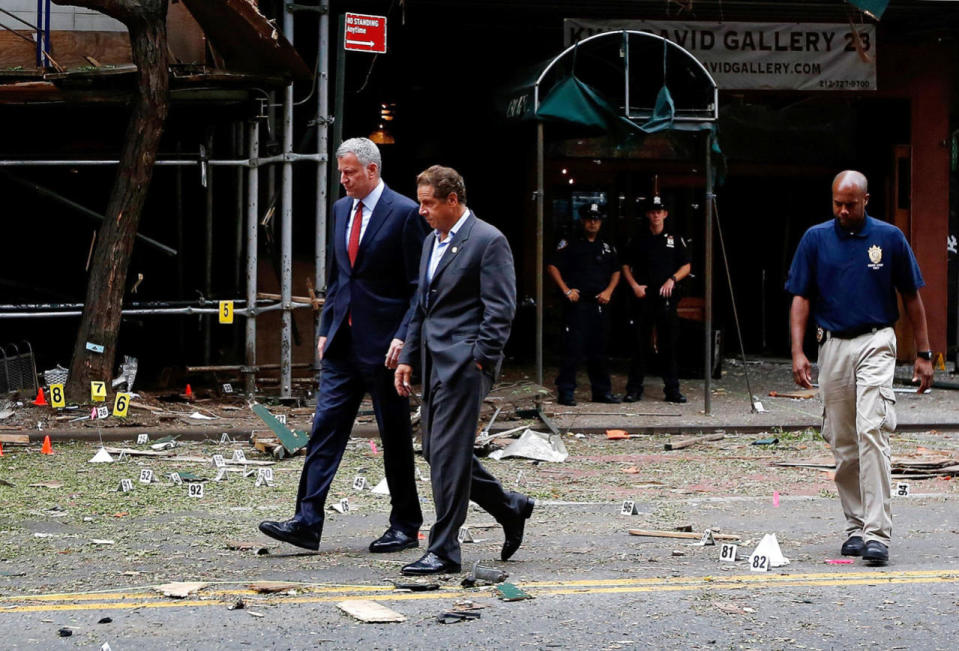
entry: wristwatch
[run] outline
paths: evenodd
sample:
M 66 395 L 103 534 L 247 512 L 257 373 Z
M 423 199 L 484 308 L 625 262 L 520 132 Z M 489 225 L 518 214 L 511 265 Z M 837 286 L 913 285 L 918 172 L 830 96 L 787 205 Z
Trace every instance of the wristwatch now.
M 675 275 L 676 274 L 674 274 L 669 277 L 674 281 L 672 282 L 677 283 L 678 281 L 678 280 Z
M 928 361 L 932 361 L 933 357 L 933 350 L 926 350 L 917 352 L 917 357 Z

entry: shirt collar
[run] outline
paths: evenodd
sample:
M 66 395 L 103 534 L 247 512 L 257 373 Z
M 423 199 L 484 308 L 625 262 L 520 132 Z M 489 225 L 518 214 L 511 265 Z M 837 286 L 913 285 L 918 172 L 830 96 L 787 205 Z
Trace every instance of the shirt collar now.
M 834 226 L 837 232 L 840 236 L 847 237 L 866 238 L 872 233 L 874 219 L 870 217 L 867 212 L 864 216 L 864 222 L 861 229 L 856 232 L 850 232 L 842 228 L 838 218 L 834 218 Z
M 463 214 L 458 220 L 450 229 L 447 239 L 440 243 L 440 234 L 438 230 L 434 229 L 437 244 L 444 244 L 450 241 L 455 235 L 465 222 L 472 212 L 468 209 L 466 209 Z
M 384 180 L 380 179 L 376 187 L 367 195 L 361 199 L 357 200 L 354 200 L 353 206 L 353 210 L 355 213 L 356 206 L 358 201 L 362 201 L 363 205 L 372 213 L 382 194 L 385 187 Z

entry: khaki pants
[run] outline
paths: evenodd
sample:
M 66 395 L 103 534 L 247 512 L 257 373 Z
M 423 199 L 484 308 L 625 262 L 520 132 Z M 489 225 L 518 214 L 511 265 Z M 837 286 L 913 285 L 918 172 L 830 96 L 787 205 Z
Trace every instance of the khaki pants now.
M 851 339 L 830 338 L 821 344 L 819 351 L 819 380 L 824 407 L 823 437 L 832 448 L 836 463 L 835 480 L 846 520 L 846 536 L 861 535 L 866 542 L 876 540 L 888 546 L 892 531 L 891 508 L 891 480 L 889 435 L 896 430 L 895 394 L 892 388 L 896 356 L 896 340 L 893 328 L 885 328 Z

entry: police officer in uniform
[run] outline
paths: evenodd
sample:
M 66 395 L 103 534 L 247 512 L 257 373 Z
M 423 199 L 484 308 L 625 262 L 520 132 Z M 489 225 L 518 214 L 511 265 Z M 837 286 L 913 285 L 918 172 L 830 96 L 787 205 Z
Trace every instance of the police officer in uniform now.
M 609 326 L 608 307 L 612 294 L 620 278 L 618 257 L 615 247 L 598 237 L 606 213 L 598 203 L 588 203 L 580 212 L 582 227 L 581 235 L 573 239 L 560 241 L 547 268 L 548 273 L 564 296 L 564 328 L 562 340 L 562 362 L 556 382 L 559 404 L 572 406 L 576 404 L 574 397 L 577 365 L 585 358 L 592 391 L 592 401 L 602 403 L 619 403 L 622 399 L 612 393 L 607 354 L 607 342 Z
M 679 301 L 676 285 L 690 273 L 691 266 L 685 240 L 665 230 L 665 221 L 668 216 L 668 208 L 661 196 L 654 196 L 643 203 L 649 231 L 635 238 L 628 248 L 622 272 L 635 297 L 633 326 L 636 330 L 636 345 L 626 387 L 625 402 L 634 402 L 641 399 L 647 363 L 647 353 L 653 328 L 655 327 L 657 347 L 663 361 L 663 374 L 665 401 L 684 404 L 688 400 L 680 393 L 676 355 L 678 328 L 677 306 Z

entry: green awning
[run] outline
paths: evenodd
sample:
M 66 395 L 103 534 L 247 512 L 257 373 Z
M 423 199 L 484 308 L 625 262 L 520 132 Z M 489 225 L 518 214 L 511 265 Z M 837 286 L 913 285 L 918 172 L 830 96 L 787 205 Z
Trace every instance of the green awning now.
M 889 0 L 847 0 L 853 5 L 863 11 L 868 13 L 873 16 L 876 20 L 880 19 L 889 4 Z

